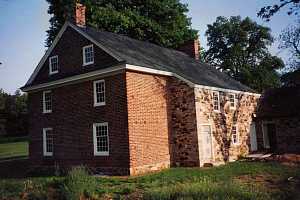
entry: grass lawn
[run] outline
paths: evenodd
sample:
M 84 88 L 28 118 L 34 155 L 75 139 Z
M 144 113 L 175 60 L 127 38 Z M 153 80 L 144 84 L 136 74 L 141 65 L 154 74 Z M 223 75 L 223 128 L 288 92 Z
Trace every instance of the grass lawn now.
M 245 200 L 249 199 L 258 199 L 269 200 L 274 199 L 282 200 L 286 199 L 293 200 L 300 200 L 300 169 L 296 167 L 290 167 L 281 165 L 276 163 L 242 162 L 235 162 L 223 166 L 206 169 L 202 168 L 174 168 L 155 173 L 137 177 L 85 177 L 82 175 L 75 174 L 64 177 L 45 177 L 21 179 L 0 179 L 0 198 L 18 198 L 22 192 L 26 192 L 37 199 L 43 199 L 49 195 L 57 199 L 61 196 L 72 193 L 85 193 L 92 197 L 92 199 L 122 199 L 173 200 L 198 199 L 228 199 L 232 200 L 239 199 Z M 75 199 L 70 194 L 67 199 Z
M 28 142 L 26 137 L 0 137 L 0 160 L 7 159 L 9 159 L 19 157 L 27 157 L 28 155 Z

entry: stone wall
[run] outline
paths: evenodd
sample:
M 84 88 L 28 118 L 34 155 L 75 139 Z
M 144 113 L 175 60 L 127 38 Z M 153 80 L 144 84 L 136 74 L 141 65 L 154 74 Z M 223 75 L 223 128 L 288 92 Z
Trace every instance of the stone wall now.
M 172 152 L 171 157 L 171 161 L 173 166 L 186 166 L 190 167 L 199 166 L 199 154 L 198 150 L 196 117 L 194 89 L 185 83 L 175 78 L 169 78 L 168 84 L 169 98 L 169 111 L 171 115 L 171 135 L 172 135 L 170 148 Z
M 300 118 L 298 117 L 279 117 L 281 118 L 263 119 L 258 119 L 256 123 L 257 127 L 258 149 L 261 151 L 265 151 L 264 145 L 263 136 L 262 126 L 263 122 L 272 122 L 275 124 L 276 128 L 276 132 L 277 150 L 278 153 L 300 153 Z
M 203 156 L 201 142 L 201 124 L 207 124 L 211 125 L 213 137 L 212 136 L 213 158 L 213 163 L 222 163 L 228 160 L 235 160 L 240 155 L 244 155 L 249 152 L 250 142 L 250 125 L 252 121 L 252 115 L 255 111 L 257 106 L 258 96 L 242 94 L 243 93 L 237 94 L 236 99 L 236 109 L 230 109 L 229 97 L 229 93 L 219 92 L 220 96 L 220 111 L 218 112 L 214 111 L 213 108 L 212 91 L 207 89 L 195 88 L 196 109 L 197 115 L 197 128 L 199 133 L 200 159 L 200 165 L 204 164 L 202 161 Z M 238 132 L 239 138 L 239 144 L 232 144 L 231 138 L 232 138 L 231 132 L 233 124 L 236 124 Z

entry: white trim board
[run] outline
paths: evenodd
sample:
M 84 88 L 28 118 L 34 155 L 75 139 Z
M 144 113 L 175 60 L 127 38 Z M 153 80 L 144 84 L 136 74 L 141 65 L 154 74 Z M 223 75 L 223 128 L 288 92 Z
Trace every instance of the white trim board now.
M 248 92 L 236 90 L 222 88 L 209 86 L 202 85 L 196 84 L 177 74 L 172 72 L 165 71 L 153 69 L 145 67 L 138 66 L 129 64 L 126 64 L 126 69 L 128 69 L 136 71 L 162 75 L 168 76 L 172 76 L 177 78 L 188 84 L 190 86 L 194 88 L 205 89 L 217 91 L 221 92 L 225 92 L 237 94 L 246 94 L 250 95 L 261 96 L 261 94 L 257 93 Z
M 83 74 L 76 75 L 74 76 L 61 79 L 49 82 L 36 85 L 22 88 L 22 91 L 25 92 L 29 92 L 31 91 L 43 89 L 60 85 L 76 83 L 76 81 L 83 80 L 101 75 L 106 76 L 112 75 L 111 74 L 111 73 L 118 72 L 122 70 L 125 70 L 125 65 L 118 65 L 116 66 L 115 66 L 104 69 L 94 71 Z
M 76 81 L 83 79 L 89 78 L 94 76 L 103 75 L 122 70 L 130 70 L 147 73 L 168 76 L 176 77 L 177 78 L 188 84 L 189 86 L 193 88 L 206 89 L 215 91 L 219 91 L 232 93 L 243 94 L 259 96 L 262 94 L 241 91 L 222 88 L 207 86 L 195 84 L 188 80 L 172 72 L 165 71 L 153 69 L 145 67 L 138 66 L 127 64 L 122 64 L 124 65 L 119 65 L 100 70 L 98 70 L 91 72 L 74 76 L 50 82 L 32 86 L 21 88 L 25 92 L 29 92 L 29 91 L 41 89 L 49 87 L 68 83 Z

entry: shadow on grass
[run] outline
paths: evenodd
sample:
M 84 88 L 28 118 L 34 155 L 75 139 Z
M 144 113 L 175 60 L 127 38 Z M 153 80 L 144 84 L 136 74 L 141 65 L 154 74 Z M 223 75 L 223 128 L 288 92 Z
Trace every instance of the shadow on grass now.
M 26 178 L 27 173 L 29 168 L 29 161 L 27 157 L 16 157 L 18 158 L 13 158 L 0 160 L 0 178 Z

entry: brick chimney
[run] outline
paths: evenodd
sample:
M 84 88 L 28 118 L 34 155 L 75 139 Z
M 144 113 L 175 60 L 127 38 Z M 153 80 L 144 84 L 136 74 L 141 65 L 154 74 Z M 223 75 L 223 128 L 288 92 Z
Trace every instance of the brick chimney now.
M 179 51 L 181 51 L 185 53 L 191 57 L 197 60 L 199 60 L 200 56 L 199 52 L 199 48 L 200 44 L 199 43 L 199 39 L 197 38 L 198 39 L 188 41 L 183 44 L 176 49 Z
M 75 17 L 75 21 L 77 26 L 85 27 L 86 25 L 86 15 L 85 17 L 86 8 L 83 4 L 77 3 L 76 4 Z

